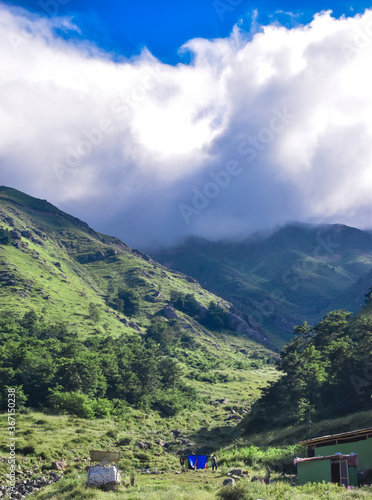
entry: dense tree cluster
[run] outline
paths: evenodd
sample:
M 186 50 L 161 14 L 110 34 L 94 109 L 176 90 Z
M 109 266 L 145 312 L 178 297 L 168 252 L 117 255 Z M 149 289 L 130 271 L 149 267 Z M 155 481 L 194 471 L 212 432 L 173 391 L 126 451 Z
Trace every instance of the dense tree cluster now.
M 120 288 L 115 296 L 109 295 L 107 301 L 108 305 L 118 311 L 130 317 L 135 316 L 138 312 L 140 308 L 140 304 L 141 300 L 139 294 L 135 290 L 128 288 Z
M 223 329 L 230 329 L 228 314 L 219 306 L 215 302 L 211 301 L 207 310 L 198 303 L 193 294 L 187 294 L 177 291 L 172 291 L 170 299 L 175 308 L 197 319 L 198 321 L 209 329 L 215 331 L 219 331 Z
M 327 314 L 320 323 L 311 328 L 306 322 L 301 326 L 295 327 L 295 336 L 283 350 L 277 365 L 284 375 L 266 389 L 263 396 L 255 405 L 249 425 L 258 428 L 263 428 L 275 425 L 285 425 L 302 422 L 308 419 L 319 419 L 332 418 L 361 410 L 372 409 L 372 318 L 366 317 L 357 321 L 350 321 L 351 313 L 339 310 Z
M 70 332 L 66 324 L 47 324 L 31 310 L 20 319 L 11 314 L 0 314 L 0 383 L 1 387 L 16 386 L 20 400 L 30 407 L 48 409 L 59 412 L 65 411 L 86 418 L 98 417 L 123 413 L 128 405 L 145 409 L 149 409 L 159 403 L 166 404 L 172 414 L 187 406 L 196 400 L 195 391 L 182 381 L 178 363 L 168 355 L 172 342 L 164 326 L 162 334 L 160 326 L 152 325 L 144 337 L 138 335 L 117 337 L 92 335 L 88 340 L 82 340 L 75 334 Z M 0 399 L 1 410 L 5 409 L 6 400 Z M 5 398 L 3 390 L 1 397 Z

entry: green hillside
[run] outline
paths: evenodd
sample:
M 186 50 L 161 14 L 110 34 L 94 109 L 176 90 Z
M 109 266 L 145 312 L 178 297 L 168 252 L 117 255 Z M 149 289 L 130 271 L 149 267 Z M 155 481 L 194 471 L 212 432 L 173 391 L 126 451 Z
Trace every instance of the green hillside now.
M 310 325 L 318 321 L 330 310 L 341 307 L 354 312 L 358 311 L 363 305 L 365 293 L 371 283 L 372 255 L 372 233 L 341 225 L 316 226 L 293 224 L 284 227 L 269 235 L 257 235 L 241 242 L 211 242 L 200 239 L 190 239 L 177 247 L 151 253 L 157 260 L 169 268 L 184 272 L 199 280 L 203 286 L 231 302 L 245 314 L 244 318 L 255 329 L 262 327 L 269 335 L 273 342 L 280 346 L 291 338 L 294 326 L 306 320 Z
M 66 408 L 73 403 L 63 399 L 61 389 L 72 392 L 80 406 L 89 405 L 81 414 L 102 414 L 97 399 L 108 408 L 106 415 L 113 411 L 112 401 L 123 399 L 130 405 L 149 411 L 158 411 L 163 416 L 179 412 L 188 405 L 198 411 L 204 408 L 206 420 L 212 419 L 216 426 L 225 425 L 226 411 L 209 404 L 210 399 L 233 400 L 241 412 L 247 411 L 266 383 L 278 377 L 272 363 L 276 354 L 252 339 L 252 333 L 241 329 L 245 322 L 231 312 L 231 304 L 202 288 L 195 280 L 176 271 L 168 270 L 138 250 L 133 250 L 116 238 L 95 232 L 85 223 L 61 211 L 47 202 L 33 198 L 13 189 L 2 187 L 0 191 L 0 322 L 3 346 L 1 357 L 1 380 L 4 385 L 19 386 L 27 399 L 27 405 L 36 408 Z M 175 371 L 174 380 L 165 373 L 166 367 Z M 11 350 L 16 354 L 9 360 Z M 48 393 L 53 389 L 53 397 Z

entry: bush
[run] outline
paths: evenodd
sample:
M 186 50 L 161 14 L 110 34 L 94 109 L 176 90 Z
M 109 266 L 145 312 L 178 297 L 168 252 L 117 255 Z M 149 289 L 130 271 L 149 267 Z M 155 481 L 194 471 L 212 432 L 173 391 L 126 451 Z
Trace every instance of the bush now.
M 224 328 L 229 328 L 228 316 L 226 312 L 214 302 L 212 301 L 209 305 L 207 312 L 203 320 L 203 324 L 209 329 L 216 331 L 220 331 Z
M 238 483 L 234 486 L 228 486 L 224 487 L 218 492 L 217 496 L 218 500 L 248 500 L 249 498 L 247 490 L 246 485 L 242 483 Z
M 116 439 L 117 437 L 118 431 L 113 429 L 109 429 L 111 430 L 108 430 L 106 434 L 109 438 Z
M 25 455 L 31 455 L 35 453 L 35 447 L 32 445 L 25 445 L 21 450 L 22 454 Z
M 132 316 L 136 315 L 140 308 L 140 296 L 135 291 L 128 289 L 119 289 L 117 298 L 123 301 L 123 313 L 128 316 Z
M 11 242 L 10 231 L 6 229 L 2 228 L 0 228 L 0 244 L 5 245 L 9 245 Z
M 75 392 L 67 393 L 61 392 L 56 389 L 49 389 L 50 393 L 48 399 L 51 406 L 54 411 L 64 411 L 77 416 L 77 417 L 90 419 L 94 418 L 95 414 L 94 410 L 92 406 L 92 402 L 88 396 L 79 391 Z
M 132 438 L 128 437 L 124 437 L 117 440 L 117 445 L 120 446 L 129 446 L 131 444 L 132 440 Z
M 175 308 L 183 312 L 192 317 L 196 316 L 200 313 L 201 309 L 200 305 L 195 298 L 194 294 L 184 294 L 181 292 L 175 291 L 171 292 L 170 300 L 173 304 Z

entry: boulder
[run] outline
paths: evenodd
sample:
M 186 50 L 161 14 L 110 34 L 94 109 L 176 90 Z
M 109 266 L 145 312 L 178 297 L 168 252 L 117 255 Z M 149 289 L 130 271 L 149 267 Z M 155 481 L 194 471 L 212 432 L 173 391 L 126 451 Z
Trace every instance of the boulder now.
M 232 478 L 226 478 L 223 482 L 223 486 L 233 486 L 231 487 L 235 486 L 236 483 L 234 479 Z
M 54 470 L 63 470 L 67 467 L 67 463 L 63 461 L 55 461 L 51 463 L 51 468 Z
M 180 317 L 173 307 L 168 305 L 169 306 L 164 307 L 163 312 L 164 316 L 168 319 L 176 319 Z
M 232 475 L 241 476 L 242 474 L 242 469 L 231 469 L 230 472 Z

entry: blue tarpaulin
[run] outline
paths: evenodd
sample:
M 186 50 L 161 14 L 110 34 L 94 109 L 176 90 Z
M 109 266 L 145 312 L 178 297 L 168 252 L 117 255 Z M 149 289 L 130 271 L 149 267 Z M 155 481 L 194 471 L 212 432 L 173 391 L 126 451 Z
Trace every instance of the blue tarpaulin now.
M 207 466 L 208 456 L 204 455 L 190 455 L 186 458 L 188 458 L 189 465 L 190 465 L 192 469 L 205 469 Z

